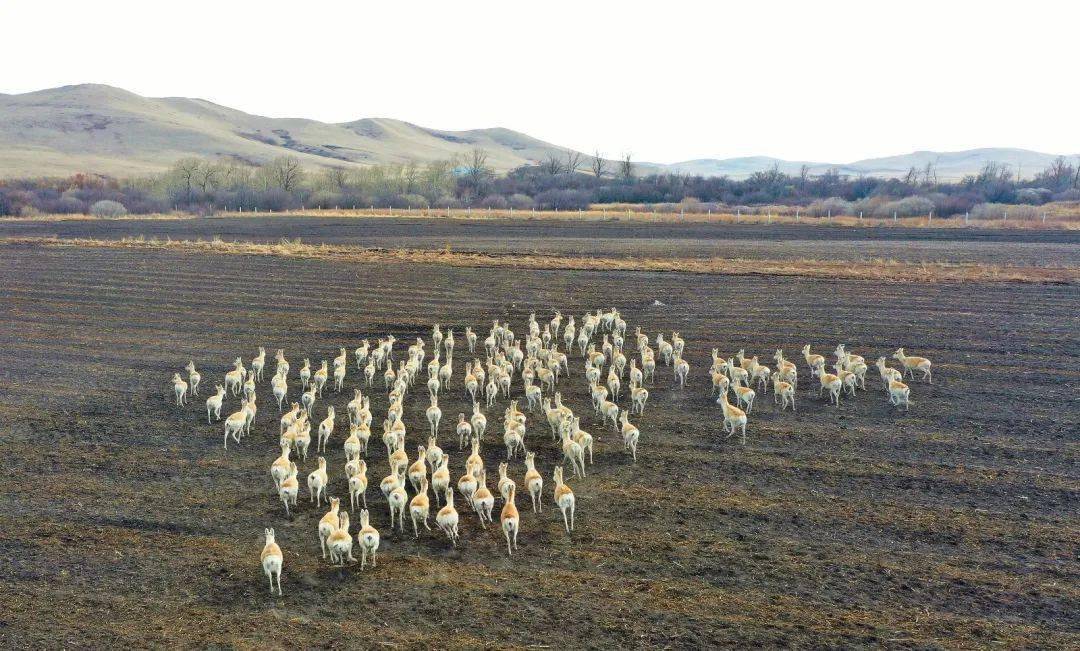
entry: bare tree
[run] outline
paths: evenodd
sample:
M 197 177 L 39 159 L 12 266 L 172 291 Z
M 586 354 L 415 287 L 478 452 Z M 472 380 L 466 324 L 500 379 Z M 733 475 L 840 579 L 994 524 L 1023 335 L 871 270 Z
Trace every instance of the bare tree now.
M 606 162 L 603 157 L 603 155 L 599 150 L 595 150 L 590 166 L 593 175 L 598 178 L 602 177 L 605 173 Z
M 475 193 L 479 195 L 484 186 L 493 175 L 493 170 L 487 165 L 488 153 L 483 148 L 474 148 L 468 155 L 466 163 L 465 178 Z
M 275 184 L 282 190 L 286 192 L 291 192 L 297 188 L 303 176 L 303 172 L 299 159 L 294 156 L 283 156 L 276 158 L 270 162 L 269 167 L 270 175 Z
M 937 178 L 936 168 L 932 162 L 927 162 L 923 172 L 924 182 L 926 185 L 936 184 Z
M 578 152 L 571 150 L 567 150 L 566 157 L 565 169 L 567 173 L 572 174 L 577 172 L 581 165 L 582 155 Z
M 918 169 L 913 166 L 908 170 L 903 180 L 905 184 L 910 186 L 914 186 L 918 184 L 919 173 Z
M 628 152 L 623 155 L 623 156 L 619 163 L 620 176 L 627 181 L 632 180 L 634 176 L 634 167 L 632 161 L 632 154 Z
M 324 178 L 323 182 L 327 189 L 334 191 L 341 192 L 345 190 L 348 184 L 348 171 L 344 168 L 335 166 L 328 168 L 324 171 Z
M 218 187 L 220 180 L 220 174 L 221 170 L 219 166 L 205 161 L 196 171 L 195 179 L 201 190 L 204 195 L 210 190 Z
M 404 193 L 411 194 L 416 191 L 420 177 L 421 171 L 416 161 L 410 160 L 405 165 L 402 170 L 402 178 L 404 182 Z
M 563 170 L 563 164 L 560 157 L 553 153 L 549 153 L 544 161 L 541 165 L 542 170 L 553 176 L 560 174 Z
M 180 159 L 175 163 L 172 171 L 178 182 L 184 190 L 186 200 L 190 200 L 192 193 L 193 187 L 196 183 L 199 172 L 203 165 L 203 161 L 199 158 L 190 157 Z

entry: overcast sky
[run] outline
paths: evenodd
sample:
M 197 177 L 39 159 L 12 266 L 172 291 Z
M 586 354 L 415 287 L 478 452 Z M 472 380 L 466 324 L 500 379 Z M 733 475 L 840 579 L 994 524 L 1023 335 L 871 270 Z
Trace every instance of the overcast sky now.
M 15 93 L 83 82 L 105 83 L 150 96 L 191 96 L 262 115 L 344 121 L 367 117 L 392 117 L 444 130 L 504 126 L 568 147 L 658 162 L 754 155 L 839 163 L 921 149 L 954 150 L 981 147 L 1020 147 L 1055 153 L 1080 154 L 1077 27 L 1080 23 L 1080 2 L 1056 2 L 828 2 L 545 2 L 249 2 L 69 2 L 8 0 L 0 4 L 5 59 L 0 71 L 0 92 Z

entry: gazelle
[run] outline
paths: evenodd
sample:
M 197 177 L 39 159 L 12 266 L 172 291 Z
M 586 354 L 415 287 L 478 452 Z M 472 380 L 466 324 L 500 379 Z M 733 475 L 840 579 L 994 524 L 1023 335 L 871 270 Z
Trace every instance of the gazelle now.
M 648 390 L 641 386 L 635 386 L 631 392 L 632 404 L 631 413 L 642 415 L 649 396 Z
M 459 413 L 459 419 L 456 428 L 456 432 L 459 437 L 459 450 L 464 449 L 465 445 L 465 441 L 471 439 L 473 432 L 473 426 L 471 422 L 466 421 L 464 413 Z
M 889 399 L 890 403 L 897 406 L 903 403 L 905 411 L 909 410 L 910 400 L 910 390 L 908 386 L 899 380 L 890 380 L 888 384 Z
M 271 380 L 272 393 L 279 406 L 279 413 L 281 413 L 283 405 L 287 398 L 288 388 L 287 381 L 282 373 L 276 373 Z
M 785 359 L 783 353 L 783 349 L 777 349 L 773 357 L 777 365 L 776 369 L 780 374 L 782 379 L 790 383 L 793 388 L 797 389 L 797 368 L 795 364 Z
M 779 370 L 772 374 L 771 378 L 773 383 L 774 399 L 774 403 L 781 402 L 781 412 L 790 404 L 792 411 L 795 411 L 795 390 L 794 385 L 781 379 L 781 374 Z
M 427 464 L 427 450 L 425 446 L 421 445 L 417 449 L 418 453 L 417 460 L 408 467 L 407 474 L 409 481 L 413 487 L 414 491 L 418 490 L 422 482 L 426 481 L 428 469 Z
M 173 388 L 175 396 L 175 402 L 176 406 L 183 406 L 186 402 L 189 386 L 188 382 L 182 379 L 180 373 L 174 373 L 172 380 Z
M 198 396 L 198 387 L 201 381 L 201 374 L 196 371 L 194 362 L 189 360 L 189 362 L 185 369 L 188 373 L 188 380 L 190 388 L 189 396 Z
M 331 561 L 338 565 L 343 565 L 347 562 L 355 562 L 356 560 L 352 554 L 353 539 L 349 531 L 350 525 L 350 520 L 347 512 L 342 512 L 339 516 L 339 522 L 327 539 L 327 546 L 330 553 Z
M 834 366 L 835 373 L 841 382 L 842 389 L 847 391 L 848 395 L 855 395 L 855 388 L 858 383 L 858 376 L 852 372 L 845 369 L 843 364 L 838 362 Z
M 439 511 L 436 516 L 436 522 L 439 527 L 447 536 L 455 548 L 459 536 L 458 531 L 459 516 L 454 505 L 454 495 L 452 489 L 447 487 L 444 494 L 445 500 L 445 504 Z
M 278 595 L 282 596 L 282 591 L 280 577 L 283 565 L 283 557 L 282 552 L 275 540 L 274 528 L 268 528 L 264 530 L 265 536 L 265 543 L 260 556 L 261 563 L 264 571 L 270 582 L 270 591 L 273 595 L 274 587 L 274 582 L 276 577 Z
M 280 375 L 284 378 L 287 378 L 290 369 L 290 365 L 284 356 L 283 349 L 277 349 L 275 353 L 276 368 L 275 369 L 275 375 Z
M 888 385 L 890 380 L 902 381 L 903 377 L 901 372 L 896 369 L 891 368 L 886 365 L 886 358 L 883 356 L 878 358 L 875 365 L 878 369 L 881 380 L 887 394 L 888 391 Z
M 507 541 L 508 550 L 508 554 L 512 556 L 511 543 L 513 548 L 517 548 L 517 538 L 520 527 L 520 520 L 519 513 L 515 504 L 515 488 L 511 487 L 508 498 L 501 511 L 501 526 Z
M 625 449 L 631 452 L 633 461 L 636 462 L 636 451 L 640 434 L 639 429 L 628 421 L 628 415 L 626 411 L 623 411 L 620 416 L 621 430 Z
M 263 371 L 265 363 L 266 353 L 265 349 L 261 345 L 258 349 L 259 352 L 257 356 L 252 359 L 251 366 L 251 374 L 255 382 L 261 382 L 263 378 Z
M 316 399 L 316 389 L 313 383 L 301 396 L 301 402 L 309 418 L 313 415 L 313 409 Z
M 574 520 L 576 504 L 576 499 L 574 493 L 564 481 L 562 466 L 556 466 L 554 470 L 553 479 L 555 483 L 554 494 L 554 500 L 562 513 L 566 530 L 569 534 L 574 528 Z
M 430 510 L 430 503 L 428 495 L 428 481 L 426 476 L 423 477 L 419 490 L 410 502 L 409 507 L 411 519 L 415 537 L 419 538 L 418 525 L 418 521 L 422 522 L 426 529 L 431 530 L 428 521 Z
M 224 385 L 232 396 L 236 396 L 240 394 L 246 373 L 241 358 L 237 357 L 234 361 L 234 369 L 226 373 Z
M 466 461 L 466 468 L 468 473 L 475 475 L 484 467 L 484 461 L 479 453 L 480 447 L 479 439 L 473 438 L 471 444 L 471 448 L 472 452 Z
M 563 456 L 565 461 L 570 462 L 575 476 L 585 476 L 584 461 L 584 450 L 578 442 L 571 438 L 571 433 L 567 428 L 561 430 Z
M 674 370 L 675 378 L 681 388 L 685 388 L 686 383 L 690 370 L 689 364 L 679 355 L 675 355 L 674 360 Z
M 819 379 L 819 398 L 824 390 L 829 390 L 828 400 L 835 403 L 838 407 L 842 385 L 842 381 L 838 376 L 825 371 L 823 357 L 822 360 L 815 368 L 815 373 Z
M 388 497 L 388 504 L 390 515 L 390 527 L 392 532 L 396 514 L 398 527 L 401 532 L 404 532 L 404 518 L 405 512 L 408 502 L 408 497 L 405 486 L 404 470 L 399 475 L 397 485 L 390 493 Z
M 810 353 L 810 344 L 807 344 L 803 347 L 802 352 L 807 365 L 812 369 L 816 369 L 819 364 L 823 365 L 825 361 L 824 356 Z
M 346 372 L 346 368 L 345 364 L 340 366 L 336 366 L 333 371 L 333 375 L 335 388 L 335 392 L 340 393 L 342 390 Z
M 370 525 L 369 516 L 369 512 L 366 508 L 360 511 L 360 519 L 361 527 L 357 537 L 361 547 L 361 570 L 365 569 L 369 553 L 370 555 L 373 568 L 376 567 L 376 553 L 379 547 L 380 541 L 380 534 L 374 527 Z
M 275 487 L 279 487 L 281 483 L 288 475 L 290 471 L 290 457 L 291 447 L 285 443 L 280 446 L 281 453 L 279 457 L 275 459 L 270 468 L 270 473 L 274 481 Z
M 280 427 L 279 434 L 282 434 L 300 418 L 300 407 L 299 403 L 292 403 L 291 409 L 280 417 Z
M 313 374 L 311 383 L 315 388 L 319 397 L 322 397 L 324 387 L 328 378 L 328 364 L 325 359 L 321 361 L 320 368 Z
M 316 506 L 320 505 L 323 497 L 328 480 L 326 469 L 327 463 L 325 458 L 320 456 L 318 459 L 318 468 L 310 473 L 307 479 L 307 484 L 309 488 L 309 493 L 310 501 L 316 502 Z
M 323 558 L 326 558 L 328 551 L 326 545 L 327 540 L 339 524 L 340 502 L 339 498 L 331 497 L 329 501 L 330 505 L 329 511 L 323 515 L 318 524 L 317 529 Z
M 343 449 L 347 460 L 359 459 L 364 447 L 364 443 L 360 439 L 359 433 L 361 426 L 354 424 L 350 426 L 350 434 L 343 444 Z
M 445 494 L 450 485 L 449 459 L 449 455 L 444 455 L 439 463 L 438 468 L 433 470 L 431 478 L 431 485 L 436 498 L 437 505 L 439 502 L 439 496 Z
M 535 452 L 527 452 L 525 460 L 526 468 L 527 468 L 524 480 L 526 486 L 529 492 L 534 512 L 542 512 L 542 492 L 543 482 L 542 475 L 536 470 L 535 463 Z
M 248 412 L 246 408 L 247 404 L 246 400 L 242 400 L 240 410 L 234 412 L 227 417 L 225 421 L 224 436 L 224 446 L 227 450 L 227 443 L 230 436 L 238 443 L 247 423 Z
M 735 384 L 730 387 L 737 399 L 737 404 L 745 409 L 747 413 L 751 412 L 753 404 L 756 394 L 754 390 L 748 387 L 745 387 L 738 384 Z
M 310 359 L 304 358 L 302 366 L 299 372 L 299 376 L 302 384 L 302 390 L 307 390 L 310 384 L 312 372 L 311 368 Z
M 922 372 L 922 379 L 932 383 L 931 362 L 927 358 L 906 355 L 902 346 L 893 354 L 893 358 L 898 360 L 903 367 L 905 376 L 909 376 L 914 378 L 914 370 L 917 369 Z
M 482 527 L 486 528 L 485 522 L 492 522 L 492 511 L 495 501 L 492 494 L 486 485 L 486 473 L 482 468 L 477 478 L 477 487 L 472 496 L 472 505 L 478 516 L 481 522 Z
M 426 415 L 428 421 L 431 429 L 431 436 L 437 439 L 438 435 L 438 428 L 440 420 L 441 420 L 442 412 L 438 405 L 438 398 L 432 395 L 430 407 L 427 408 Z
M 734 434 L 736 430 L 741 428 L 741 441 L 745 446 L 746 440 L 746 430 L 747 418 L 746 413 L 737 407 L 733 406 L 728 403 L 726 394 L 721 394 L 717 402 L 722 406 L 724 418 L 723 429 L 729 433 L 726 438 L 730 438 Z
M 366 462 L 362 459 L 356 460 L 357 468 L 356 473 L 349 477 L 348 483 L 350 495 L 351 508 L 355 511 L 357 507 L 357 497 L 360 497 L 363 503 L 363 508 L 367 509 L 366 498 L 366 491 L 368 484 Z
M 225 388 L 220 384 L 216 386 L 216 394 L 211 396 L 206 400 L 207 418 L 209 423 L 211 423 L 211 413 L 213 415 L 214 420 L 221 421 L 221 411 L 226 392 Z
M 328 441 L 333 432 L 335 425 L 336 414 L 334 406 L 327 406 L 327 417 L 319 424 L 318 433 L 317 452 L 325 452 Z
M 299 487 L 297 476 L 298 472 L 297 465 L 293 462 L 289 462 L 289 468 L 288 473 L 282 480 L 278 486 L 278 494 L 286 509 L 286 513 L 287 517 L 291 517 L 290 506 L 297 506 Z
M 500 494 L 504 500 L 507 498 L 508 491 L 511 486 L 516 486 L 516 482 L 508 476 L 508 463 L 504 462 L 499 464 L 499 478 L 497 486 Z M 528 464 L 529 456 L 533 453 L 526 453 L 526 464 Z

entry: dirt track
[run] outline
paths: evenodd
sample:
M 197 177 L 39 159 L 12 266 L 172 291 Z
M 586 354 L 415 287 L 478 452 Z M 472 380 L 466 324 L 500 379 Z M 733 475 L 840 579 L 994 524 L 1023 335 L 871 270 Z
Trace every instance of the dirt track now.
M 216 257 L 155 251 L 7 247 L 0 258 L 0 410 L 7 427 L 0 551 L 11 563 L 2 567 L 0 637 L 5 646 L 205 645 L 398 646 L 554 645 L 700 648 L 713 645 L 1076 646 L 1080 538 L 1076 383 L 1080 366 L 1080 298 L 1073 287 L 1030 285 L 907 285 L 783 278 L 634 273 L 512 271 L 408 265 L 352 265 L 262 257 Z M 537 452 L 547 485 L 544 514 L 535 517 L 522 503 L 521 553 L 508 560 L 500 535 L 462 509 L 464 546 L 453 552 L 441 535 L 405 536 L 389 532 L 384 500 L 373 485 L 367 496 L 384 541 L 377 570 L 334 569 L 319 560 L 315 526 L 321 513 L 304 504 L 290 522 L 273 493 L 267 470 L 276 453 L 277 415 L 264 384 L 253 435 L 225 453 L 219 424 L 206 425 L 201 399 L 181 410 L 166 402 L 169 375 L 193 357 L 203 373 L 204 396 L 237 353 L 249 360 L 257 346 L 284 347 L 293 367 L 389 332 L 406 341 L 429 332 L 431 322 L 484 329 L 495 318 L 508 318 L 520 334 L 529 310 L 575 314 L 608 304 L 620 306 L 632 329 L 679 331 L 687 339 L 692 386 L 672 392 L 670 369 L 663 368 L 643 418 L 639 463 L 632 465 L 613 431 L 601 427 L 586 408 L 580 358 L 574 355 L 563 393 L 599 441 L 588 479 L 570 481 L 578 497 L 578 531 L 567 537 L 550 500 L 550 473 L 557 456 L 543 425 L 531 420 L 527 444 Z M 824 354 L 840 341 L 869 358 L 903 346 L 935 360 L 935 385 L 912 383 L 914 406 L 908 415 L 889 408 L 874 376 L 867 391 L 833 409 L 800 389 L 798 414 L 778 413 L 766 395 L 754 406 L 747 447 L 719 437 L 719 409 L 707 395 L 708 350 L 794 353 L 807 341 Z M 285 553 L 284 598 L 270 598 L 257 561 L 264 526 L 275 526 Z M 329 453 L 332 494 L 344 495 L 341 417 Z M 458 367 L 444 410 L 444 433 L 465 405 Z M 488 469 L 500 459 L 501 403 L 489 415 Z M 414 455 L 426 401 L 408 400 L 409 452 Z M 341 413 L 359 377 L 352 365 L 344 393 L 316 404 L 320 420 L 328 403 Z M 372 484 L 386 474 L 386 461 L 372 440 Z M 445 436 L 455 478 L 464 459 Z M 372 398 L 377 419 L 385 412 L 385 394 Z

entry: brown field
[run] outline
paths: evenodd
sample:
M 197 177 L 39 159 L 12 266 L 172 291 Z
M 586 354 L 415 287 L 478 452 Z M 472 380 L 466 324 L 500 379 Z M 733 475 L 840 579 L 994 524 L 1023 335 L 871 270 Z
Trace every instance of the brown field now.
M 559 235 L 590 239 L 608 261 L 628 260 L 645 270 L 584 268 L 586 253 L 500 265 L 467 257 L 471 230 L 447 234 L 450 254 L 402 244 L 403 256 L 361 254 L 365 241 L 275 251 L 277 221 L 250 226 L 242 244 L 195 242 L 207 220 L 190 220 L 182 243 L 118 241 L 145 224 L 125 221 L 127 231 L 82 231 L 62 237 L 116 238 L 117 243 L 10 240 L 0 247 L 0 393 L 8 480 L 2 483 L 0 643 L 12 647 L 289 646 L 688 648 L 747 646 L 967 648 L 1080 646 L 1075 606 L 1080 596 L 1080 451 L 1075 390 L 1080 375 L 1080 298 L 1074 284 L 1002 281 L 926 282 L 927 277 L 876 279 L 702 269 L 699 274 L 651 270 L 632 259 L 636 239 L 659 261 L 684 260 L 655 230 L 603 240 L 590 230 Z M 691 386 L 674 390 L 671 369 L 661 366 L 644 416 L 639 461 L 632 465 L 616 433 L 592 415 L 577 353 L 560 390 L 598 441 L 587 479 L 569 480 L 578 498 L 577 530 L 567 536 L 551 498 L 551 470 L 560 458 L 543 423 L 531 416 L 527 439 L 546 481 L 544 511 L 534 515 L 523 499 L 520 550 L 508 559 L 500 532 L 482 528 L 459 497 L 463 544 L 455 551 L 439 533 L 391 533 L 382 495 L 371 485 L 367 498 L 383 538 L 377 569 L 335 568 L 320 559 L 315 527 L 321 514 L 302 497 L 298 514 L 286 519 L 267 472 L 276 451 L 277 413 L 264 382 L 252 435 L 223 451 L 220 422 L 208 426 L 201 398 L 182 408 L 171 405 L 169 376 L 193 358 L 203 374 L 203 397 L 220 380 L 232 357 L 283 347 L 292 365 L 290 397 L 298 396 L 296 373 L 304 356 L 316 363 L 361 340 L 393 333 L 405 344 L 439 322 L 459 335 L 454 380 L 443 402 L 442 443 L 456 479 L 464 462 L 449 431 L 466 404 L 460 372 L 465 324 L 485 334 L 492 319 L 508 319 L 520 335 L 531 309 L 546 320 L 554 308 L 573 315 L 613 304 L 648 334 L 677 330 L 687 339 Z M 913 406 L 906 414 L 888 405 L 873 372 L 867 389 L 831 408 L 811 393 L 801 358 L 797 413 L 781 412 L 762 394 L 750 416 L 748 445 L 724 439 L 706 373 L 710 348 L 769 356 L 781 346 L 793 359 L 804 342 L 824 355 L 840 342 L 871 359 L 900 347 L 934 360 L 935 384 L 911 382 Z M 939 265 L 994 265 L 1041 246 L 1047 253 L 1023 268 L 1076 270 L 1075 240 L 1013 240 L 990 233 L 991 240 L 943 239 Z M 332 403 L 340 414 L 328 454 L 332 494 L 346 496 L 342 471 L 345 406 L 360 378 L 351 358 L 345 393 L 327 392 L 315 407 L 318 421 Z M 271 525 L 285 553 L 284 598 L 270 597 L 258 561 L 263 528 Z M 832 248 L 888 245 L 920 255 L 923 241 L 853 239 L 847 232 L 806 231 Z M 501 457 L 502 399 L 489 414 L 483 457 L 491 475 Z M 411 457 L 425 427 L 423 386 L 405 402 Z M 768 260 L 795 262 L 803 245 L 754 240 Z M 509 248 L 534 237 L 524 226 L 497 248 L 494 238 L 486 256 L 506 258 Z M 371 484 L 387 473 L 384 452 L 373 436 L 369 457 Z M 385 391 L 371 391 L 376 423 L 386 411 Z M 8 238 L 48 235 L 4 226 Z M 510 472 L 521 484 L 521 461 Z

